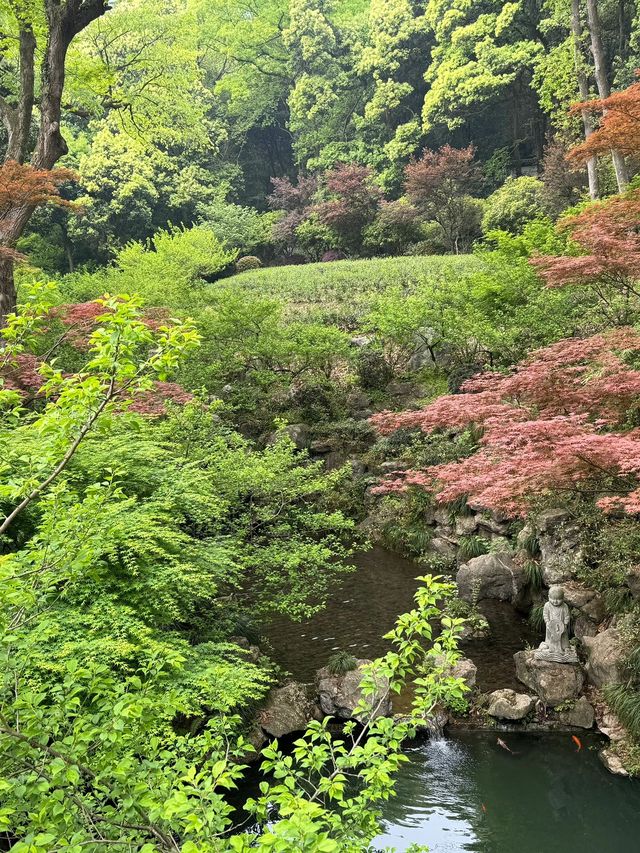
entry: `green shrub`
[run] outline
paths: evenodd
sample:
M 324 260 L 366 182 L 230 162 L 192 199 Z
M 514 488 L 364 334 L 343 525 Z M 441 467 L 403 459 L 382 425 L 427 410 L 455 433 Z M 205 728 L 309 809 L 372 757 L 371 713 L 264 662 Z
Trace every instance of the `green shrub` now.
M 497 190 L 486 200 L 484 212 L 482 219 L 482 229 L 484 234 L 496 230 L 501 230 L 515 235 L 520 234 L 526 225 L 530 222 L 545 216 L 544 196 L 544 183 L 535 177 L 524 176 L 517 178 L 509 177 L 502 186 Z
M 235 264 L 235 269 L 237 273 L 241 273 L 250 270 L 261 268 L 263 265 L 259 258 L 254 256 L 243 256 L 238 259 Z
M 356 669 L 358 665 L 357 659 L 351 654 L 345 651 L 341 650 L 338 651 L 329 658 L 326 668 L 331 674 L 339 676 L 347 673 Z

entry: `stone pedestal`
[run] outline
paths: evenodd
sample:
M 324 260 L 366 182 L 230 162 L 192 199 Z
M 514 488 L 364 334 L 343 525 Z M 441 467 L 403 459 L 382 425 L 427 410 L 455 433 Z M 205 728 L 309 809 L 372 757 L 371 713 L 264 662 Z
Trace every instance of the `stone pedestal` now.
M 584 682 L 584 676 L 579 664 L 559 663 L 536 659 L 535 650 L 518 651 L 514 656 L 517 679 L 535 692 L 545 705 L 554 707 L 568 700 L 575 699 L 580 695 Z

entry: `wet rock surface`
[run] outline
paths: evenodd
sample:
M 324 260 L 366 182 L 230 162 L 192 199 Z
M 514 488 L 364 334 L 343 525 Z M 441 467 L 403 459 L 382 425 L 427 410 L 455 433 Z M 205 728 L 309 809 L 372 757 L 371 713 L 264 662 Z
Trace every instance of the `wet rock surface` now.
M 363 667 L 372 662 L 366 659 L 358 659 L 356 668 L 344 674 L 332 674 L 327 668 L 319 669 L 316 679 L 318 700 L 320 708 L 324 715 L 333 716 L 343 719 L 360 718 L 354 712 L 359 704 L 362 697 L 361 685 L 364 675 Z M 388 679 L 380 676 L 377 685 L 378 689 L 374 696 L 367 700 L 374 710 L 373 717 L 389 716 L 391 712 L 391 700 L 387 693 L 389 685 Z
M 586 670 L 589 681 L 597 687 L 619 682 L 621 678 L 621 669 L 624 656 L 624 651 L 619 632 L 615 627 L 611 627 L 593 637 L 583 637 L 582 641 L 587 657 Z
M 527 694 L 516 693 L 513 689 L 503 689 L 495 691 L 489 695 L 489 703 L 487 713 L 492 717 L 503 720 L 516 721 L 524 719 L 533 709 L 535 705 L 535 698 Z
M 456 575 L 456 580 L 460 597 L 469 602 L 487 599 L 497 599 L 503 601 L 508 601 L 517 606 L 523 606 L 526 599 L 527 579 L 523 567 L 515 561 L 509 552 L 497 552 L 485 554 L 474 558 L 461 566 Z
M 268 734 L 274 737 L 280 737 L 295 732 L 304 730 L 310 720 L 319 718 L 317 707 L 312 700 L 312 692 L 308 685 L 292 681 L 279 688 L 272 689 L 259 716 L 259 722 L 263 730 Z
M 517 678 L 530 689 L 534 691 L 544 704 L 553 707 L 569 700 L 575 699 L 580 695 L 584 682 L 584 676 L 581 668 L 578 664 L 556 663 L 536 659 L 534 650 L 527 650 L 515 653 L 514 657 Z

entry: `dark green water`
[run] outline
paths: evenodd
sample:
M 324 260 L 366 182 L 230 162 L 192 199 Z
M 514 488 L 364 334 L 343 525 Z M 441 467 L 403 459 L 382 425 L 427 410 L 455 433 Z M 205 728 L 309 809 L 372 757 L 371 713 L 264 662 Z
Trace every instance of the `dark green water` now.
M 501 734 L 517 755 L 510 755 L 497 746 L 495 732 L 461 732 L 448 739 L 426 741 L 406 750 L 410 760 L 397 777 L 397 796 L 385 809 L 385 833 L 374 842 L 379 847 L 392 846 L 403 852 L 413 843 L 428 844 L 432 853 L 458 853 L 465 850 L 481 853 L 634 853 L 640 850 L 640 783 L 612 776 L 601 765 L 596 752 L 602 742 L 594 735 L 581 735 L 583 749 L 579 753 L 568 734 Z
M 399 772 L 396 797 L 385 808 L 385 833 L 375 844 L 404 851 L 413 843 L 428 844 L 432 853 L 458 853 L 464 850 L 479 853 L 640 853 L 640 783 L 614 777 L 603 768 L 596 753 L 603 743 L 596 735 L 580 734 L 585 748 L 578 753 L 569 734 L 501 734 L 518 755 L 512 756 L 497 746 L 495 732 L 454 732 L 448 739 L 419 742 L 406 749 L 410 762 Z M 357 569 L 333 595 L 326 609 L 303 624 L 276 618 L 267 629 L 274 658 L 298 680 L 312 681 L 316 672 L 336 649 L 346 649 L 361 657 L 375 657 L 387 650 L 382 635 L 392 627 L 397 615 L 411 608 L 420 567 L 379 547 L 357 557 Z M 478 666 L 478 687 L 485 692 L 504 687 L 522 689 L 515 677 L 513 653 L 541 639 L 521 615 L 502 602 L 487 602 L 481 606 L 492 627 L 492 637 L 463 643 L 463 650 Z

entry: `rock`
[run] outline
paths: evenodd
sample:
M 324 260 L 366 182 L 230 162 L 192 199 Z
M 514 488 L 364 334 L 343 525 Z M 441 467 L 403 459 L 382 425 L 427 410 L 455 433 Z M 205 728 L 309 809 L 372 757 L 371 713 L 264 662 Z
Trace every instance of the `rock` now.
M 540 552 L 540 562 L 544 581 L 548 586 L 568 580 L 573 576 L 575 569 L 582 561 L 582 550 L 580 546 L 580 528 L 572 519 L 566 510 L 557 508 L 543 511 L 536 516 L 534 521 Z
M 615 751 L 611 747 L 607 747 L 599 752 L 599 757 L 606 769 L 613 774 L 626 777 L 630 776 L 621 759 Z
M 347 459 L 344 451 L 338 450 L 330 451 L 325 457 L 324 462 L 325 469 L 329 471 L 339 469 L 346 463 Z
M 510 689 L 503 689 L 492 692 L 489 696 L 488 714 L 493 717 L 500 719 L 513 721 L 517 720 L 521 720 L 525 717 L 533 710 L 535 703 L 535 698 L 526 694 L 520 694 Z
M 357 409 L 352 412 L 352 417 L 357 420 L 363 421 L 368 420 L 373 416 L 374 412 L 371 408 L 364 408 L 362 409 Z
M 298 450 L 306 449 L 310 446 L 309 427 L 305 424 L 289 424 L 281 430 L 271 433 L 267 438 L 267 444 L 274 444 L 282 433 L 288 436 L 291 441 Z
M 421 388 L 415 384 L 410 382 L 390 381 L 385 388 L 386 393 L 394 397 L 410 398 L 412 397 L 419 396 L 421 392 Z
M 346 405 L 351 410 L 359 410 L 368 409 L 370 405 L 370 399 L 367 394 L 360 390 L 355 390 L 346 395 Z
M 631 593 L 632 597 L 636 600 L 640 599 L 640 565 L 632 567 L 628 572 L 626 578 L 626 583 Z
M 594 590 L 572 581 L 563 584 L 565 601 L 574 611 L 578 611 L 578 615 L 574 615 L 573 623 L 574 633 L 577 637 L 594 636 L 597 632 L 597 625 L 604 619 L 606 612 L 604 600 L 601 595 Z
M 476 557 L 463 564 L 458 571 L 456 578 L 460 597 L 465 600 L 472 603 L 486 599 L 496 599 L 510 602 L 516 605 L 523 605 L 526 598 L 527 580 L 523 567 L 515 562 L 511 554 L 507 552 L 495 552 Z
M 545 705 L 554 707 L 568 700 L 575 699 L 580 695 L 584 682 L 584 676 L 578 664 L 555 663 L 536 659 L 534 650 L 526 650 L 515 653 L 514 657 L 517 678 L 538 695 Z
M 353 346 L 360 349 L 369 346 L 373 340 L 373 336 L 367 335 L 356 335 L 351 337 L 349 342 Z
M 403 463 L 399 460 L 389 460 L 379 464 L 378 468 L 381 474 L 386 475 L 404 471 L 407 469 L 407 465 Z
M 365 463 L 361 460 L 355 457 L 347 460 L 351 467 L 353 476 L 356 477 L 363 476 L 367 471 L 367 467 Z
M 333 445 L 331 441 L 326 439 L 316 439 L 310 443 L 310 451 L 315 454 L 324 454 L 329 453 L 333 449 Z
M 471 535 L 477 530 L 477 520 L 475 516 L 464 515 L 466 516 L 457 516 L 455 520 L 454 530 L 456 535 L 460 536 Z
M 477 525 L 481 532 L 485 531 L 490 534 L 494 534 L 498 536 L 505 536 L 509 531 L 511 522 L 498 514 L 494 514 L 488 515 L 481 513 L 476 515 L 476 519 Z
M 595 719 L 595 712 L 593 707 L 585 697 L 581 695 L 570 710 L 559 711 L 559 718 L 562 723 L 569 726 L 590 729 L 593 727 Z
M 614 743 L 623 741 L 628 738 L 628 734 L 626 730 L 615 713 L 605 703 L 598 705 L 597 712 L 597 726 L 599 731 Z
M 451 514 L 450 510 L 445 507 L 440 506 L 435 510 L 433 515 L 435 523 L 438 525 L 446 527 L 450 527 L 451 518 Z
M 587 637 L 594 637 L 598 632 L 597 625 L 587 617 L 581 614 L 577 617 L 573 623 L 572 628 L 574 636 L 580 639 Z
M 304 730 L 310 720 L 318 718 L 317 708 L 310 698 L 308 685 L 291 682 L 282 687 L 271 690 L 266 704 L 259 714 L 259 721 L 263 730 L 273 737 L 280 737 L 295 732 Z
M 598 687 L 608 684 L 616 683 L 621 680 L 622 663 L 625 655 L 620 635 L 616 628 L 612 627 L 592 637 L 585 636 L 581 640 L 587 654 L 586 672 L 590 682 Z
M 346 719 L 354 718 L 360 719 L 359 715 L 353 713 L 360 701 L 361 695 L 360 685 L 363 677 L 362 667 L 372 662 L 366 659 L 359 659 L 357 663 L 357 668 L 341 675 L 335 675 L 325 668 L 319 669 L 316 675 L 317 690 L 320 708 L 325 715 Z M 388 679 L 380 676 L 377 693 L 369 700 L 375 710 L 374 717 L 389 716 L 391 711 L 391 699 L 388 693 L 389 684 Z
M 457 549 L 457 542 L 454 541 L 447 538 L 443 535 L 439 536 L 434 536 L 429 543 L 429 550 L 447 558 L 451 558 L 455 557 Z
M 476 684 L 477 672 L 477 667 L 473 661 L 467 657 L 458 661 L 451 670 L 451 674 L 455 677 L 462 679 L 470 690 L 473 690 Z

